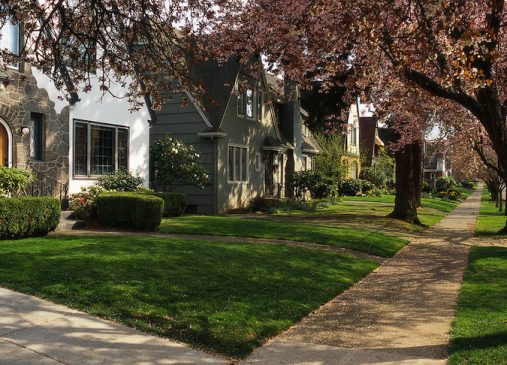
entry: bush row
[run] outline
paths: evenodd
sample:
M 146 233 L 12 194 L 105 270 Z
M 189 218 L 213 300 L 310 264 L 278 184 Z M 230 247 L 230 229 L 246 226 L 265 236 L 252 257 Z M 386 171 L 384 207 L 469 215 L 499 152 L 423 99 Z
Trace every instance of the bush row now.
M 0 198 L 0 238 L 4 239 L 34 236 L 42 236 L 55 229 L 59 223 L 60 213 L 60 203 L 57 199 L 49 197 L 19 197 L 15 198 Z

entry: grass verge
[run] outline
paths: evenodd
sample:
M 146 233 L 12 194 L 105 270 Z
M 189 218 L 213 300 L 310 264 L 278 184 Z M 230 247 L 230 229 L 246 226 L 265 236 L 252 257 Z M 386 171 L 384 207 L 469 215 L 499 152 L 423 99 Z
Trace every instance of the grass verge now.
M 493 247 L 473 247 L 470 252 L 468 268 L 465 274 L 464 281 L 458 300 L 457 316 L 453 324 L 452 335 L 452 341 L 449 364 L 455 365 L 460 364 L 507 364 L 507 248 Z
M 375 262 L 333 252 L 276 245 L 209 242 L 162 238 L 130 237 L 76 237 L 55 236 L 0 242 L 0 286 L 31 294 L 152 333 L 179 340 L 233 357 L 244 357 L 265 340 L 287 329 L 297 321 L 359 280 L 378 266 Z
M 506 223 L 507 217 L 504 212 L 499 212 L 497 207 L 495 205 L 495 201 L 491 201 L 489 192 L 487 188 L 484 188 L 482 198 L 480 210 L 480 214 L 477 220 L 476 227 L 476 235 L 481 236 L 499 235 L 500 230 L 505 227 Z
M 318 225 L 289 223 L 259 219 L 251 219 L 235 217 L 205 216 L 184 216 L 182 217 L 164 219 L 159 228 L 160 232 L 168 233 L 191 234 L 248 237 L 271 239 L 284 239 L 317 243 L 351 249 L 384 257 L 391 257 L 406 244 L 406 240 L 363 229 L 339 227 L 327 227 Z

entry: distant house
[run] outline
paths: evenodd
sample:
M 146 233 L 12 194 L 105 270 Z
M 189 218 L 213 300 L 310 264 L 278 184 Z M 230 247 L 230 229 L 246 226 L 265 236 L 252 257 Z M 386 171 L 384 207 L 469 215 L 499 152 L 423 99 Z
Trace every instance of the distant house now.
M 427 141 L 424 144 L 424 181 L 432 187 L 435 188 L 436 180 L 441 177 L 447 177 L 452 176 L 452 168 L 451 161 L 447 158 L 445 150 L 441 148 L 437 142 Z
M 283 99 L 269 84 L 265 74 L 250 75 L 236 58 L 232 58 L 221 66 L 214 59 L 192 67 L 191 81 L 203 86 L 205 92 L 198 96 L 188 92 L 174 93 L 163 105 L 161 110 L 156 112 L 156 120 L 150 131 L 150 140 L 154 141 L 169 134 L 193 146 L 200 155 L 201 162 L 209 173 L 208 185 L 203 189 L 187 186 L 176 186 L 174 190 L 188 194 L 188 211 L 201 214 L 216 214 L 247 207 L 251 199 L 258 197 L 280 197 L 291 196 L 290 181 L 293 172 L 312 167 L 312 156 L 318 152 L 318 147 L 304 127 L 302 120 L 302 113 L 296 87 L 291 101 Z
M 112 94 L 122 96 L 127 90 L 118 85 L 111 85 L 111 94 L 102 95 L 99 86 L 98 77 L 92 77 L 92 91 L 83 94 L 70 93 L 67 99 L 62 99 L 62 93 L 56 89 L 53 82 L 43 73 L 26 63 L 7 65 L 6 70 L 0 72 L 0 165 L 32 170 L 36 177 L 36 181 L 26 193 L 38 195 L 52 195 L 64 197 L 69 193 L 78 192 L 82 186 L 88 186 L 94 183 L 99 176 L 120 168 L 125 168 L 143 177 L 148 185 L 148 152 L 149 134 L 148 111 L 144 108 L 133 113 L 129 112 L 130 106 L 127 100 L 110 96 Z M 0 49 L 9 51 L 15 54 L 19 52 L 22 39 L 22 33 L 19 25 L 8 22 L 1 29 Z
M 359 130 L 361 151 L 362 163 L 362 167 L 371 167 L 379 155 L 381 149 L 385 147 L 385 145 L 379 135 L 378 121 L 376 115 L 369 115 L 365 116 L 359 116 Z
M 359 115 L 358 104 L 352 104 L 350 108 L 345 132 L 345 151 L 344 160 L 347 172 L 346 173 L 347 178 L 357 179 L 359 177 L 361 166 L 360 136 Z

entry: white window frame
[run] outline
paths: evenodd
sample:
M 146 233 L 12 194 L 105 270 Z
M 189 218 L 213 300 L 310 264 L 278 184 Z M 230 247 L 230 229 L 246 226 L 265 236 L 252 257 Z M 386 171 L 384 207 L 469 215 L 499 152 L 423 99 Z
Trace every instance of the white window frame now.
M 245 183 L 249 182 L 249 160 L 248 162 L 249 156 L 249 149 L 246 145 L 230 143 L 227 147 L 227 175 L 228 183 L 232 184 Z M 230 148 L 233 148 L 233 162 L 232 166 L 233 170 L 233 180 L 230 180 L 230 173 L 229 169 L 230 169 L 229 163 L 230 157 Z M 239 175 L 240 173 L 239 179 L 236 175 L 235 169 L 236 163 L 236 155 L 237 157 L 236 149 L 240 149 L 240 155 L 239 153 L 240 158 L 239 163 Z M 242 154 L 242 150 L 246 150 L 246 166 L 245 170 L 247 176 L 243 178 L 242 173 L 243 169 Z

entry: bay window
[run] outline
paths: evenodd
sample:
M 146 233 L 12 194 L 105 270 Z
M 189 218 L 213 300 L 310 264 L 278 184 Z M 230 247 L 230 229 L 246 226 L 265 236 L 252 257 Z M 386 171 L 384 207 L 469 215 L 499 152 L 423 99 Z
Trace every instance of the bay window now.
M 74 129 L 74 175 L 86 177 L 103 175 L 121 168 L 128 169 L 128 156 L 129 134 L 128 128 L 118 126 L 101 124 L 79 120 L 75 120 Z

